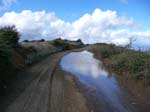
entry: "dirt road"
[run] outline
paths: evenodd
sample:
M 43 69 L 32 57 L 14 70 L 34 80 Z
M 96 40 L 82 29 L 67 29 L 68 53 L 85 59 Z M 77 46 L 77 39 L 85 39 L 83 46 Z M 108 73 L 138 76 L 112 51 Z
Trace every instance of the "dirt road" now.
M 9 97 L 3 97 L 4 101 L 3 103 L 1 100 L 2 105 L 0 109 L 1 110 L 0 112 L 88 112 L 88 110 L 86 106 L 85 99 L 78 90 L 72 82 L 73 82 L 73 77 L 70 76 L 65 73 L 66 74 L 65 76 L 58 65 L 60 60 L 63 55 L 67 53 L 68 52 L 61 52 L 50 56 L 46 59 L 34 65 L 22 73 L 18 74 L 20 78 L 21 76 L 26 77 L 23 79 L 19 78 L 13 86 L 14 91 L 7 96 Z
M 42 61 L 30 67 L 23 71 L 18 74 L 16 80 L 11 83 L 10 87 L 6 87 L 6 91 L 2 94 L 0 94 L 0 112 L 100 112 L 102 108 L 101 107 L 101 102 L 97 102 L 97 98 L 85 94 L 86 90 L 84 92 L 84 85 L 83 87 L 75 81 L 75 77 L 63 71 L 59 65 L 59 64 L 61 57 L 71 51 L 67 51 L 65 52 L 60 52 L 52 55 L 48 57 Z M 93 49 L 93 46 L 89 46 L 81 49 L 75 50 L 70 50 L 72 51 L 89 50 Z M 148 104 L 144 103 L 143 103 L 145 106 L 140 108 L 144 109 L 147 107 L 146 109 L 150 109 L 149 108 Z M 132 97 L 127 99 L 135 99 L 132 95 L 132 94 L 127 97 L 131 96 Z M 148 96 L 149 99 L 149 95 L 142 95 L 144 96 Z M 140 93 L 136 91 L 135 91 L 134 93 Z M 89 102 L 93 102 L 90 105 Z M 141 101 L 139 103 L 141 106 Z M 148 97 L 144 97 L 145 99 Z M 98 110 L 94 110 L 94 108 L 96 109 Z M 144 101 L 146 100 L 141 100 Z M 88 109 L 90 108 L 91 110 Z

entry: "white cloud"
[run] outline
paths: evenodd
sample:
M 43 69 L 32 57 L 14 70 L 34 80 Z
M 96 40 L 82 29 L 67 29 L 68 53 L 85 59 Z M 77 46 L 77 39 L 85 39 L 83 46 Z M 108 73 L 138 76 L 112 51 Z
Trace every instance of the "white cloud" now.
M 54 28 L 53 30 L 51 26 L 52 23 L 56 23 L 56 22 L 61 20 L 57 19 L 54 13 L 47 13 L 44 11 L 37 12 L 33 12 L 29 10 L 25 10 L 20 13 L 17 13 L 13 12 L 5 13 L 0 19 L 0 23 L 2 26 L 9 25 L 16 25 L 17 28 L 20 33 L 21 31 L 22 37 L 22 39 L 34 39 L 50 37 L 51 35 L 54 36 L 54 34 L 57 34 L 57 31 L 56 33 Z
M 29 40 L 43 38 L 51 40 L 52 39 L 60 37 L 67 39 L 74 40 L 81 38 L 84 43 L 92 43 L 101 42 L 110 43 L 114 43 L 118 45 L 124 45 L 128 43 L 129 42 L 129 38 L 133 37 L 137 39 L 136 40 L 135 46 L 140 45 L 144 46 L 144 44 L 149 45 L 150 39 L 150 31 L 140 32 L 133 31 L 136 26 L 138 26 L 134 21 L 134 20 L 129 18 L 117 15 L 117 11 L 106 10 L 108 11 L 103 11 L 99 9 L 95 9 L 95 11 L 91 14 L 85 14 L 77 20 L 71 23 L 70 22 L 66 22 L 56 16 L 55 13 L 48 13 L 44 11 L 41 11 L 33 12 L 29 10 L 25 10 L 20 13 L 12 12 L 8 12 L 4 14 L 4 15 L 0 17 L 0 25 L 4 26 L 5 25 L 16 25 L 17 28 L 22 35 L 21 39 L 31 39 Z
M 4 9 L 8 8 L 12 3 L 16 2 L 16 0 L 0 0 L 0 8 L 1 10 Z

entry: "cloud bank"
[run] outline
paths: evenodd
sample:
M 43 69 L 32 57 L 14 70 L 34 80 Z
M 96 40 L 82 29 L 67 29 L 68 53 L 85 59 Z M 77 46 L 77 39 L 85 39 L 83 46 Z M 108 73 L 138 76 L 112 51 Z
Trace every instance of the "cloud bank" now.
M 137 32 L 133 30 L 139 26 L 134 22 L 134 20 L 133 19 L 117 15 L 117 12 L 111 10 L 103 11 L 100 9 L 95 9 L 95 11 L 91 14 L 85 14 L 74 22 L 67 22 L 57 17 L 55 13 L 48 13 L 44 11 L 41 11 L 33 12 L 29 10 L 23 10 L 23 11 L 19 13 L 13 12 L 8 12 L 4 14 L 4 15 L 0 17 L 0 24 L 1 26 L 10 25 L 16 25 L 17 28 L 20 33 L 21 31 L 21 40 L 27 39 L 31 40 L 45 38 L 43 39 L 51 40 L 60 37 L 65 38 L 63 39 L 75 40 L 80 38 L 85 43 L 95 43 L 100 42 L 109 43 L 113 43 L 117 45 L 125 45 L 129 43 L 129 39 L 134 37 L 137 41 L 133 44 L 137 47 L 147 46 L 150 47 L 150 31 Z

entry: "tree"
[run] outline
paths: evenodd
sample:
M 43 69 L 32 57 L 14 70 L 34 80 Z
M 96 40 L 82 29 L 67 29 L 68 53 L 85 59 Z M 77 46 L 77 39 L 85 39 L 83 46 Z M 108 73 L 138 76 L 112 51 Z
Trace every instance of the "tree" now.
M 23 42 L 29 42 L 29 40 L 23 40 Z
M 45 39 L 41 39 L 41 40 L 38 41 L 40 42 L 45 42 Z
M 125 48 L 129 48 L 128 49 L 132 47 L 134 41 L 135 43 L 136 39 L 134 37 L 130 37 L 129 39 L 129 43 L 125 46 Z
M 79 39 L 76 41 L 82 45 L 84 45 L 81 39 Z
M 6 26 L 1 28 L 0 29 L 0 40 L 7 44 L 8 45 L 12 46 L 12 47 L 18 44 L 18 43 L 20 36 L 20 35 L 16 29 L 15 26 Z

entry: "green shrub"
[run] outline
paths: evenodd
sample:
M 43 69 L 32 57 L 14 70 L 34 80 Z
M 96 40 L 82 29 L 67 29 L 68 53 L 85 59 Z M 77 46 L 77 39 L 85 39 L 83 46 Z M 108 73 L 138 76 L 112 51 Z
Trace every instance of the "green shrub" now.
M 118 47 L 114 45 L 110 44 L 111 45 L 100 45 L 99 49 L 101 54 L 102 59 L 103 58 L 107 58 L 113 56 L 111 55 L 115 55 L 118 54 L 122 52 L 122 48 L 120 47 Z
M 1 27 L 0 30 L 0 80 L 7 81 L 8 78 L 10 78 L 10 76 L 13 72 L 11 71 L 14 71 L 14 67 L 12 66 L 11 57 L 11 53 L 12 53 L 11 51 L 14 46 L 15 48 L 17 44 L 18 47 L 18 41 L 20 36 L 16 29 L 15 30 L 15 26 L 8 26 L 4 27 Z
M 41 40 L 38 41 L 40 42 L 45 42 L 45 39 L 41 39 Z
M 20 36 L 18 32 L 15 28 L 15 26 L 6 26 L 8 27 L 4 27 L 0 28 L 0 40 L 11 46 L 15 46 L 18 42 Z
M 10 47 L 1 41 L 0 42 L 0 79 L 4 78 L 9 70 L 11 66 L 11 59 L 10 61 L 11 57 L 11 51 Z
M 150 70 L 146 69 L 144 73 L 144 81 L 146 84 L 150 84 Z
M 143 78 L 144 78 L 144 79 L 146 83 L 150 83 L 150 60 L 149 55 L 143 52 L 134 51 L 128 50 L 130 51 L 123 52 L 117 55 L 115 55 L 111 58 L 113 66 L 116 70 L 123 71 L 127 71 L 133 76 L 130 76 L 136 79 Z
M 29 42 L 29 40 L 23 40 L 23 42 Z
M 145 65 L 144 76 L 144 81 L 146 84 L 150 84 L 150 59 L 148 60 L 147 61 Z
M 55 39 L 57 40 L 54 40 L 51 42 L 48 43 L 51 44 L 57 47 L 62 49 L 63 50 L 69 50 L 70 49 L 70 45 L 64 40 L 60 39 Z

